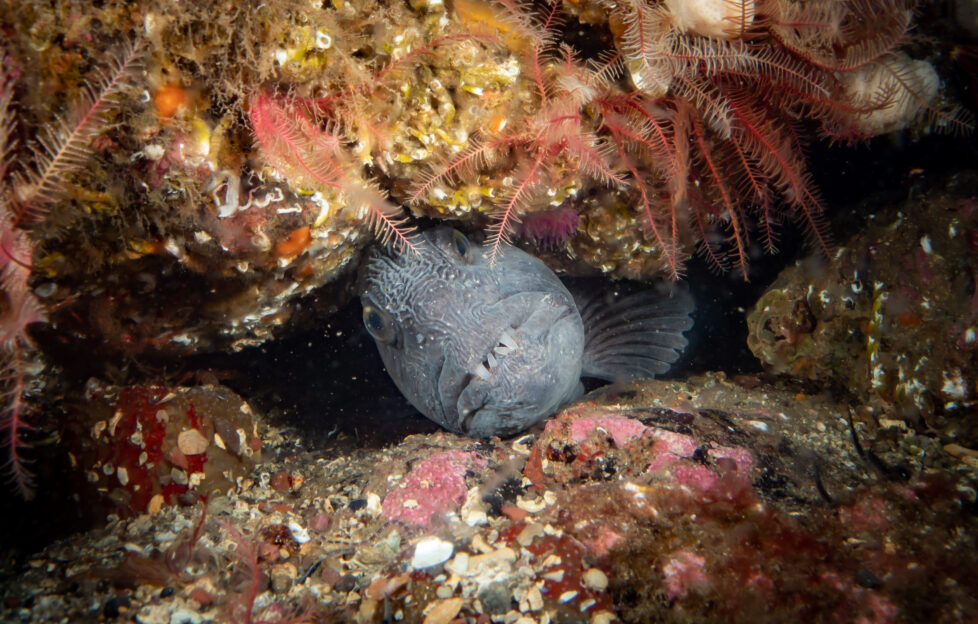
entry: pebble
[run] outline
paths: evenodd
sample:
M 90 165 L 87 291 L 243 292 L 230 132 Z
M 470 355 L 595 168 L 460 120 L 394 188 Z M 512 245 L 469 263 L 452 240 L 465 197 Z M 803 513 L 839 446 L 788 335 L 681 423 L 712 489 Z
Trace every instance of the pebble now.
M 422 539 L 416 544 L 415 551 L 411 564 L 412 569 L 421 569 L 444 563 L 450 559 L 454 551 L 454 546 L 451 542 L 447 542 L 436 537 L 427 537 Z
M 274 566 L 271 575 L 271 588 L 277 594 L 286 594 L 292 586 L 298 574 L 295 566 L 290 563 L 281 563 Z
M 512 591 L 505 583 L 498 581 L 494 581 L 481 589 L 478 593 L 478 598 L 481 602 L 486 613 L 493 615 L 501 615 L 506 613 L 510 608 L 512 601 Z
M 165 499 L 161 494 L 155 494 L 151 499 L 147 507 L 147 512 L 151 515 L 155 515 L 159 513 L 162 509 Z
M 310 537 L 306 529 L 293 520 L 289 520 L 287 525 L 293 537 L 298 544 L 304 544 L 310 541 Z
M 282 471 L 277 471 L 271 478 L 269 483 L 270 487 L 278 491 L 288 491 L 291 487 L 291 480 L 286 472 Z
M 461 597 L 457 597 L 432 603 L 427 610 L 422 624 L 447 624 L 455 617 L 462 606 L 464 601 Z
M 367 504 L 366 509 L 372 514 L 376 515 L 382 513 L 382 504 L 379 495 L 373 492 L 368 492 L 366 495 Z
M 516 538 L 516 540 L 520 545 L 525 547 L 530 545 L 536 537 L 542 537 L 544 534 L 544 529 L 542 525 L 538 523 L 531 523 L 526 525 Z
M 174 610 L 170 616 L 169 624 L 200 624 L 202 620 L 200 615 L 186 608 L 181 608 Z
M 597 568 L 589 568 L 584 574 L 582 580 L 587 588 L 597 591 L 603 591 L 607 589 L 608 585 L 608 579 L 606 574 L 601 570 Z
M 476 533 L 473 537 L 471 543 L 472 549 L 481 553 L 486 554 L 493 552 L 494 548 L 486 542 L 485 538 L 480 533 Z
M 486 554 L 470 556 L 466 572 L 466 576 L 473 576 L 490 570 L 499 571 L 507 571 L 511 568 L 511 564 L 516 561 L 517 557 L 516 553 L 511 549 L 507 547 L 503 547 Z
M 512 449 L 517 453 L 524 456 L 529 456 L 531 452 L 535 436 L 531 435 L 526 435 L 512 442 Z
M 169 615 L 172 608 L 168 605 L 156 604 L 158 605 L 147 605 L 139 610 L 135 617 L 135 621 L 139 624 L 169 624 L 170 620 Z
M 469 553 L 465 552 L 460 552 L 446 565 L 446 569 L 450 572 L 459 576 L 466 576 L 469 565 Z
M 614 614 L 607 611 L 599 611 L 593 615 L 591 620 L 591 624 L 610 624 L 617 620 Z
M 205 452 L 210 442 L 196 429 L 184 430 L 178 435 L 177 446 L 184 455 L 197 455 Z
M 564 604 L 569 602 L 573 600 L 578 596 L 578 592 L 573 590 L 562 592 L 562 594 L 558 597 L 558 602 Z
M 455 591 L 448 585 L 438 585 L 438 587 L 436 590 L 436 595 L 438 598 L 445 599 L 452 597 Z
M 540 566 L 542 568 L 547 568 L 559 565 L 562 563 L 562 559 L 558 554 L 551 553 L 544 559 Z
M 532 514 L 540 512 L 546 507 L 546 501 L 541 497 L 537 497 L 531 500 L 521 497 L 515 502 L 517 507 Z
M 488 517 L 485 511 L 478 509 L 469 509 L 467 510 L 463 510 L 462 515 L 462 519 L 468 526 L 472 527 L 484 525 L 488 523 Z

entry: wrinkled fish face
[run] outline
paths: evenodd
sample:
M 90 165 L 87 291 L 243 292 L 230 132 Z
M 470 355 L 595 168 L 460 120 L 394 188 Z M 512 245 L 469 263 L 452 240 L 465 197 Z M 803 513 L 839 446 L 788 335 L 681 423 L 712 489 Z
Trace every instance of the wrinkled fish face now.
M 537 259 L 514 247 L 504 246 L 491 269 L 487 253 L 454 229 L 440 228 L 424 233 L 417 253 L 377 254 L 368 262 L 362 296 L 364 324 L 374 338 L 390 376 L 409 401 L 426 416 L 450 430 L 478 437 L 513 434 L 542 420 L 578 393 L 584 340 L 583 325 L 573 298 L 553 272 Z

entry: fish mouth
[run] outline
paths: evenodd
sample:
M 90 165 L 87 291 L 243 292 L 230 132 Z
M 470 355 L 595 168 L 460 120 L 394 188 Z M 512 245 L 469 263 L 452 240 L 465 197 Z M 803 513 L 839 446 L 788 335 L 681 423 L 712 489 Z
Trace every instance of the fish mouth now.
M 494 346 L 488 351 L 482 361 L 475 366 L 469 373 L 474 377 L 488 382 L 498 366 L 500 359 L 505 357 L 519 349 L 520 345 L 513 333 L 510 329 L 506 329 L 498 336 L 494 342 Z
M 524 376 L 536 375 L 531 369 L 543 364 L 548 358 L 547 350 L 552 332 L 563 326 L 564 320 L 571 316 L 572 310 L 558 310 L 546 305 L 540 313 L 534 312 L 526 323 L 516 323 L 500 332 L 483 357 L 465 376 L 456 399 L 457 429 L 464 434 L 480 437 L 513 434 L 534 423 L 535 398 L 521 395 L 518 389 L 524 386 Z
M 491 434 L 485 423 L 486 411 L 493 412 L 492 418 L 505 419 L 514 409 L 518 412 L 531 406 L 519 407 L 521 397 L 510 396 L 522 385 L 521 373 L 534 374 L 527 368 L 545 364 L 547 347 L 552 341 L 553 332 L 560 331 L 577 311 L 572 301 L 553 293 L 530 291 L 510 296 L 486 307 L 481 315 L 484 332 L 478 347 L 462 363 L 456 355 L 449 355 L 442 364 L 438 384 L 441 410 L 448 428 L 469 435 Z M 520 428 L 514 424 L 514 432 Z
M 468 377 L 460 390 L 460 395 L 473 383 L 479 382 L 490 383 L 508 357 L 518 353 L 530 343 L 546 345 L 551 332 L 576 311 L 567 305 L 560 305 L 550 293 L 543 293 L 533 305 L 527 307 L 522 314 L 518 314 L 511 318 L 507 327 L 497 334 L 486 349 L 482 358 L 468 372 Z

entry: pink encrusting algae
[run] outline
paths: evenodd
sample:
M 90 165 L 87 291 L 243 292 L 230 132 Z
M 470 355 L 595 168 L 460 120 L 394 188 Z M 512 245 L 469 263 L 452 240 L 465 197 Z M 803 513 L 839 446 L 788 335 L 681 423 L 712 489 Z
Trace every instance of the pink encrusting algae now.
M 429 527 L 447 513 L 457 511 L 465 499 L 467 491 L 465 477 L 467 472 L 484 469 L 487 465 L 487 460 L 477 453 L 452 450 L 437 453 L 420 461 L 404 478 L 403 482 L 392 489 L 383 500 L 382 509 L 387 518 L 425 527 Z

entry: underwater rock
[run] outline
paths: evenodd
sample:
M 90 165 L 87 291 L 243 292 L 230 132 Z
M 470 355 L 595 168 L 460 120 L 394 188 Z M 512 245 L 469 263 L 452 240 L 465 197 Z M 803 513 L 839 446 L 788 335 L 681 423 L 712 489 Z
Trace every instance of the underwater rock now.
M 826 17 L 822 3 L 562 3 L 553 10 L 509 3 L 357 1 L 317 6 L 298 0 L 281 0 L 257 7 L 253 14 L 219 5 L 108 1 L 86 12 L 63 0 L 46 7 L 20 0 L 4 9 L 11 80 L 21 75 L 13 102 L 19 135 L 60 133 L 59 112 L 73 109 L 80 94 L 99 82 L 97 59 L 111 58 L 112 43 L 132 40 L 141 68 L 80 151 L 70 180 L 56 177 L 57 200 L 38 213 L 12 205 L 18 228 L 29 222 L 35 287 L 56 333 L 123 357 L 242 349 L 288 331 L 311 298 L 325 311 L 345 301 L 343 280 L 350 278 L 371 230 L 402 247 L 410 247 L 408 216 L 465 221 L 474 229 L 488 229 L 491 246 L 517 233 L 523 216 L 526 237 L 543 246 L 556 245 L 590 269 L 617 277 L 680 276 L 685 260 L 697 250 L 710 261 L 746 272 L 753 241 L 747 223 L 759 220 L 760 241 L 774 249 L 773 226 L 789 215 L 805 224 L 819 243 L 821 206 L 789 119 L 801 117 L 840 139 L 855 140 L 914 121 L 939 88 L 932 71 L 918 81 L 892 80 L 866 102 L 850 103 L 845 80 L 884 58 L 903 41 L 912 15 L 913 2 L 837 3 Z M 964 130 L 969 124 L 936 99 L 934 128 Z M 11 159 L 30 172 L 36 164 L 26 145 L 11 142 Z M 832 32 L 799 32 L 784 23 L 836 23 Z M 865 116 L 898 109 L 898 118 L 867 125 Z M 25 186 L 13 179 L 9 196 L 23 197 Z M 877 17 L 872 27 L 861 16 L 868 11 Z M 598 61 L 614 53 L 619 63 Z
M 233 488 L 236 479 L 249 473 L 261 457 L 261 442 L 257 432 L 257 420 L 249 405 L 230 389 L 220 386 L 205 386 L 190 388 L 171 388 L 160 386 L 112 386 L 91 382 L 82 397 L 67 400 L 70 421 L 65 424 L 65 449 L 72 457 L 85 496 L 92 497 L 86 507 L 102 507 L 125 516 L 159 512 L 163 506 L 207 496 Z
M 947 441 L 955 440 L 966 446 L 978 446 L 978 428 L 969 416 L 978 397 L 978 228 L 978 202 L 974 180 L 966 176 L 950 191 L 934 191 L 870 218 L 870 226 L 841 246 L 829 261 L 811 258 L 785 270 L 747 315 L 749 347 L 771 372 L 843 387 L 871 407 L 878 418 L 918 423 L 921 419 Z
M 917 464 L 905 475 L 885 472 L 879 458 L 860 443 L 867 425 L 828 393 L 812 394 L 752 376 L 731 380 L 715 373 L 685 381 L 638 382 L 591 393 L 544 425 L 514 440 L 475 440 L 442 432 L 412 436 L 386 447 L 338 454 L 335 449 L 306 448 L 292 431 L 270 432 L 267 459 L 206 505 L 164 506 L 158 513 L 112 519 L 107 527 L 50 546 L 32 558 L 33 564 L 3 588 L 3 618 L 37 622 L 60 621 L 125 591 L 130 614 L 153 607 L 163 616 L 188 607 L 215 619 L 250 608 L 256 620 L 289 613 L 341 621 L 374 621 L 388 604 L 393 618 L 412 622 L 445 612 L 472 622 L 489 617 L 548 619 L 552 622 L 649 622 L 848 620 L 955 622 L 978 609 L 975 562 L 974 467 Z M 426 497 L 439 504 L 423 524 L 398 515 L 409 492 L 423 509 Z M 302 490 L 279 487 L 272 481 L 279 473 L 302 478 Z M 485 522 L 468 524 L 463 510 L 483 505 Z M 64 591 L 71 582 L 93 588 L 83 595 Z M 193 564 L 167 567 L 175 557 Z M 70 568 L 47 563 L 71 560 Z
M 539 489 L 557 491 L 558 526 L 584 544 L 607 572 L 618 616 L 625 621 L 787 621 L 806 613 L 852 620 L 862 616 L 879 621 L 900 621 L 949 604 L 926 603 L 916 583 L 914 562 L 934 562 L 944 548 L 958 548 L 931 533 L 932 525 L 970 523 L 961 507 L 974 499 L 967 486 L 975 474 L 962 469 L 960 476 L 929 470 L 905 482 L 878 473 L 843 414 L 845 409 L 826 394 L 810 395 L 745 379 L 745 385 L 711 375 L 685 382 L 653 381 L 595 392 L 550 421 L 532 448 L 523 474 Z M 965 591 L 954 588 L 946 622 L 976 607 Z M 952 573 L 963 550 L 938 565 L 942 573 Z M 928 510 L 923 528 L 916 524 L 923 506 L 938 505 Z
M 945 93 L 950 43 L 917 38 L 907 52 L 934 61 L 933 69 L 900 55 L 918 78 L 846 94 L 846 77 L 866 68 L 904 46 L 915 3 L 891 0 L 709 2 L 705 14 L 679 17 L 679 2 L 562 2 L 549 14 L 544 3 L 357 0 L 188 3 L 13 0 L 4 4 L 0 135 L 0 196 L 7 252 L 44 311 L 22 316 L 15 335 L 35 336 L 52 382 L 35 401 L 41 410 L 64 408 L 57 428 L 40 409 L 35 449 L 67 454 L 82 484 L 72 493 L 101 526 L 47 544 L 28 542 L 0 558 L 0 620 L 44 623 L 117 617 L 157 621 L 380 621 L 557 622 L 960 621 L 977 612 L 975 486 L 978 467 L 974 377 L 976 211 L 972 193 L 946 200 L 931 197 L 859 238 L 803 287 L 785 281 L 752 319 L 756 352 L 773 367 L 810 383 L 717 375 L 611 387 L 569 407 L 550 422 L 513 441 L 415 434 L 379 449 L 331 432 L 314 449 L 297 429 L 258 431 L 247 401 L 221 386 L 181 388 L 145 382 L 195 353 L 236 351 L 319 321 L 346 299 L 362 249 L 376 239 L 410 247 L 408 217 L 457 221 L 500 244 L 524 220 L 526 244 L 552 245 L 566 268 L 618 277 L 679 276 L 692 253 L 748 278 L 748 260 L 778 242 L 773 226 L 795 219 L 819 246 L 822 205 L 801 148 L 810 129 L 844 142 L 909 124 L 911 130 L 967 129 Z M 130 42 L 141 71 L 125 72 L 116 100 L 73 147 L 73 167 L 53 170 L 51 200 L 42 206 L 23 202 L 49 163 L 31 137 L 61 136 L 84 123 L 68 112 L 100 86 L 117 42 Z M 407 571 L 421 543 L 434 537 L 447 560 Z M 867 114 L 900 102 L 899 116 L 864 125 Z M 46 319 L 45 329 L 26 328 L 26 318 Z M 841 401 L 826 390 L 831 385 L 850 391 Z M 324 395 L 317 415 L 337 410 Z M 7 396 L 25 394 L 8 381 Z
M 464 501 L 467 490 L 464 477 L 467 471 L 477 471 L 485 468 L 487 464 L 486 459 L 474 453 L 464 453 L 456 451 L 446 451 L 431 456 L 423 460 L 408 474 L 400 485 L 389 492 L 383 500 L 383 513 L 388 518 L 422 526 L 429 527 L 433 519 L 443 517 L 445 513 L 457 511 Z
M 611 482 L 628 477 L 637 483 L 666 482 L 705 493 L 750 483 L 768 504 L 787 512 L 823 503 L 825 496 L 862 487 L 873 479 L 872 470 L 853 445 L 848 419 L 832 413 L 837 407 L 827 394 L 810 394 L 767 386 L 752 389 L 713 373 L 684 382 L 648 381 L 596 390 L 549 421 L 531 448 L 523 474 L 537 488 Z

